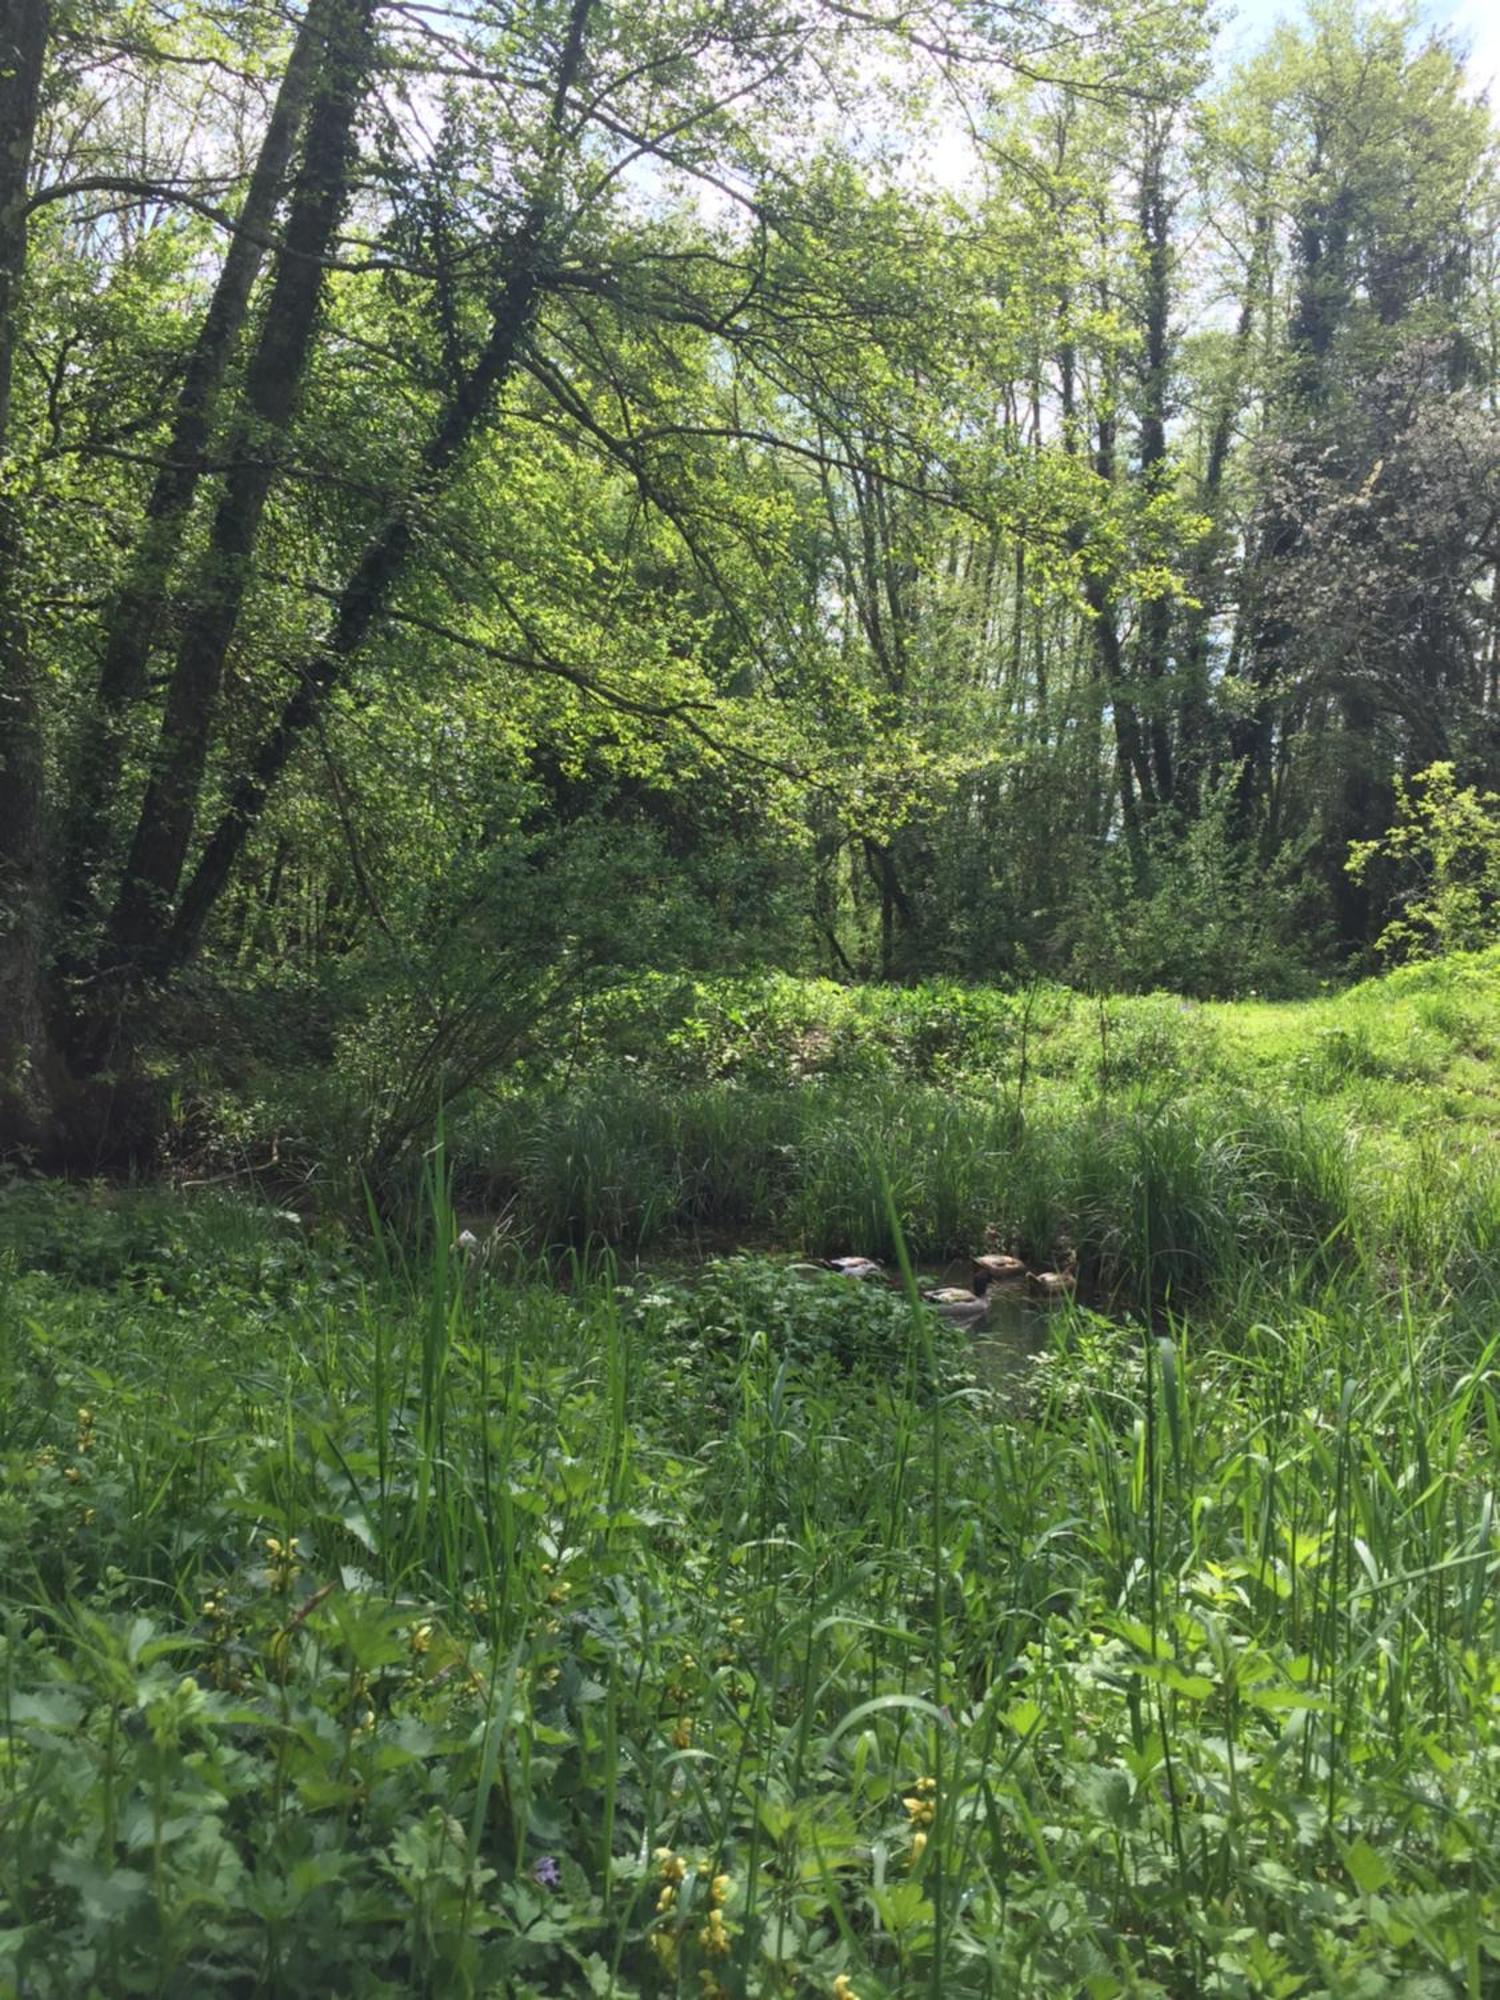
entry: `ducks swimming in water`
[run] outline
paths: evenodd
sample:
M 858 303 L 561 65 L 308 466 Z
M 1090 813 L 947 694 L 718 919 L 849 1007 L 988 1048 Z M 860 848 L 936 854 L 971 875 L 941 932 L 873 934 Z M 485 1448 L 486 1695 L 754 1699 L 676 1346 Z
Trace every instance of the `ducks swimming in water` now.
M 1033 1296 L 1046 1301 L 1057 1301 L 1072 1295 L 1076 1290 L 1076 1272 L 1070 1263 L 1061 1269 L 1030 1273 L 1027 1280 L 1028 1289 Z
M 998 1253 L 983 1253 L 973 1257 L 971 1287 L 949 1285 L 925 1287 L 920 1294 L 924 1302 L 943 1317 L 960 1326 L 975 1325 L 990 1311 L 992 1288 L 1024 1287 L 1029 1296 L 1041 1302 L 1058 1303 L 1076 1293 L 1076 1256 L 1070 1253 L 1057 1270 L 1032 1271 L 1021 1257 Z M 894 1283 L 891 1275 L 883 1264 L 864 1256 L 851 1255 L 819 1259 L 793 1269 L 827 1272 L 859 1282 Z
M 922 1291 L 923 1300 L 943 1317 L 958 1325 L 974 1324 L 988 1313 L 990 1302 L 988 1291 L 992 1281 L 990 1273 L 977 1267 L 972 1289 L 947 1286 Z
M 884 1267 L 874 1260 L 860 1256 L 845 1256 L 820 1260 L 820 1267 L 840 1276 L 858 1281 L 884 1280 L 886 1276 Z

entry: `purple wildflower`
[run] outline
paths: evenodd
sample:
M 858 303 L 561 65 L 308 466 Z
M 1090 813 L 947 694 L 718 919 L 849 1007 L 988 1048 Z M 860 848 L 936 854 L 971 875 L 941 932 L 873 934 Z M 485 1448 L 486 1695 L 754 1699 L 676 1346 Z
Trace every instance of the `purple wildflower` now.
M 533 1880 L 544 1889 L 555 1890 L 561 1886 L 561 1874 L 557 1860 L 551 1856 L 543 1856 L 535 1864 L 531 1872 Z

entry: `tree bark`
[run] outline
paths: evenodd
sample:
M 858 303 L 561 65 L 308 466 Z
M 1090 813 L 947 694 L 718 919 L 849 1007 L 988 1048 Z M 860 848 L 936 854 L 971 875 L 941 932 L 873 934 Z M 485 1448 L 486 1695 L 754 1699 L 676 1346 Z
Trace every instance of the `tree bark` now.
M 47 1147 L 55 1108 L 55 1063 L 47 1033 L 42 981 L 46 928 L 43 742 L 38 668 L 32 652 L 21 579 L 24 552 L 9 449 L 12 380 L 27 243 L 26 200 L 39 109 L 41 77 L 50 27 L 50 0 L 8 0 L 0 17 L 0 1156 Z
M 1140 480 L 1149 501 L 1165 493 L 1168 487 L 1167 438 L 1171 256 L 1170 232 L 1171 210 L 1165 184 L 1165 131 L 1153 128 L 1149 136 L 1139 188 L 1138 220 L 1145 274 L 1143 388 L 1139 441 Z M 1146 734 L 1156 798 L 1164 804 L 1172 800 L 1175 762 L 1170 727 L 1164 704 L 1164 685 L 1168 674 L 1171 631 L 1171 604 L 1164 595 L 1146 600 L 1141 606 L 1138 644 L 1139 676 L 1147 699 Z
M 1348 267 L 1350 193 L 1342 187 L 1330 195 L 1319 192 L 1306 199 L 1297 218 L 1297 293 L 1287 330 L 1287 386 L 1282 402 L 1283 423 L 1303 451 L 1315 451 L 1320 441 L 1319 422 L 1330 397 L 1329 358 L 1349 307 L 1352 278 Z M 1267 605 L 1265 584 L 1295 552 L 1305 531 L 1295 512 L 1277 498 L 1266 512 L 1247 584 L 1253 610 L 1248 621 L 1247 676 L 1254 695 L 1231 731 L 1231 755 L 1238 768 L 1235 793 L 1235 819 L 1241 834 L 1248 835 L 1270 788 L 1275 743 L 1276 703 L 1272 691 L 1288 669 L 1293 630 L 1284 612 Z
M 309 0 L 288 60 L 240 213 L 182 380 L 163 457 L 145 508 L 143 527 L 124 579 L 103 612 L 103 647 L 94 699 L 83 723 L 74 759 L 72 785 L 61 862 L 63 915 L 74 920 L 86 917 L 96 902 L 96 876 L 107 860 L 112 804 L 120 782 L 129 712 L 142 697 L 150 652 L 163 626 L 170 574 L 180 548 L 186 518 L 203 472 L 204 454 L 227 367 L 242 331 L 272 222 L 285 191 L 287 171 L 321 56 L 333 0 Z
M 368 78 L 373 47 L 373 0 L 339 0 L 330 19 L 323 73 L 308 119 L 304 154 L 262 326 L 247 372 L 244 412 L 228 451 L 230 466 L 168 688 L 158 747 L 109 927 L 108 958 L 149 970 L 159 954 L 192 834 L 219 703 L 224 663 L 250 581 L 254 549 L 312 348 L 323 288 L 324 266 L 348 201 L 355 120 Z
M 1258 212 L 1233 341 L 1233 365 L 1213 418 L 1198 503 L 1210 526 L 1193 555 L 1195 607 L 1189 612 L 1184 640 L 1177 785 L 1183 803 L 1189 812 L 1197 811 L 1209 752 L 1209 654 L 1212 625 L 1223 596 L 1222 564 L 1224 551 L 1223 489 L 1255 326 L 1258 294 L 1272 243 L 1272 212 L 1268 204 Z

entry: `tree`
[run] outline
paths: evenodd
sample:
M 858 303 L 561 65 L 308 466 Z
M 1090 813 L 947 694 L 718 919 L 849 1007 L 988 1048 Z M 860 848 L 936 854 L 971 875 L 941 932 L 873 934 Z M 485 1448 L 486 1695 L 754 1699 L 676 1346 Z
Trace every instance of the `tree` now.
M 1459 785 L 1453 763 L 1438 760 L 1407 781 L 1395 780 L 1397 807 L 1394 824 L 1381 839 L 1351 845 L 1345 867 L 1361 883 L 1379 866 L 1392 878 L 1398 912 L 1381 931 L 1376 948 L 1389 958 L 1427 957 L 1450 951 L 1480 949 L 1500 937 L 1500 794 Z
M 38 781 L 20 792 L 13 846 L 45 878 L 7 944 L 6 977 L 28 993 L 17 1059 L 35 1081 L 31 1133 L 51 1125 L 54 1152 L 92 1151 L 117 1112 L 151 994 L 197 955 L 289 772 L 310 756 L 397 630 L 574 688 L 641 724 L 786 775 L 809 771 L 774 741 L 793 718 L 768 643 L 763 475 L 724 480 L 727 458 L 818 462 L 809 434 L 855 435 L 882 349 L 908 363 L 923 308 L 894 244 L 861 268 L 851 254 L 871 233 L 798 175 L 787 139 L 855 69 L 845 50 L 870 34 L 963 63 L 998 53 L 985 16 L 957 7 L 859 18 L 765 0 L 752 9 L 686 0 L 633 17 L 579 0 L 436 26 L 370 0 L 313 0 L 288 41 L 246 29 L 247 67 L 189 7 L 176 22 L 177 47 L 124 31 L 111 45 L 132 90 L 180 60 L 228 77 L 235 118 L 268 86 L 262 139 L 225 194 L 209 133 L 195 133 L 189 173 L 171 121 L 145 145 L 113 148 L 108 103 L 61 119 L 22 210 L 45 245 L 47 281 L 92 259 L 95 298 L 154 293 L 180 337 L 132 386 L 138 407 L 106 418 L 59 322 L 38 345 L 28 472 L 37 519 L 99 612 L 19 648 L 64 691 L 40 726 L 67 811 L 49 812 Z M 716 670 L 646 645 L 612 678 L 570 656 L 556 605 L 484 584 L 463 604 L 451 579 L 496 574 L 494 538 L 472 504 L 498 440 L 516 424 L 556 431 L 626 484 L 642 519 L 667 526 L 687 594 L 706 591 L 754 708 Z M 224 254 L 196 311 L 203 252 L 216 232 Z M 68 21 L 52 50 L 57 67 L 89 31 Z M 106 536 L 81 532 L 83 512 L 110 521 Z M 86 172 L 65 157 L 86 128 Z M 144 333 L 116 307 L 121 342 Z M 375 388 L 368 363 L 377 354 L 392 372 Z
M 1265 120 L 1292 129 L 1277 164 L 1288 286 L 1254 474 L 1257 489 L 1234 665 L 1240 698 L 1230 740 L 1245 821 L 1255 821 L 1265 854 L 1315 812 L 1322 824 L 1321 857 L 1343 948 L 1352 952 L 1368 941 L 1370 916 L 1361 885 L 1342 868 L 1348 841 L 1373 835 L 1391 811 L 1387 772 L 1405 758 L 1427 759 L 1444 741 L 1425 734 L 1441 709 L 1461 731 L 1455 680 L 1472 684 L 1473 615 L 1462 607 L 1493 565 L 1490 450 L 1470 389 L 1471 347 L 1466 328 L 1473 218 L 1492 168 L 1486 112 L 1467 99 L 1461 62 L 1441 37 L 1419 40 L 1406 16 L 1349 16 L 1323 10 L 1307 35 L 1283 32 L 1247 82 Z M 1474 481 L 1450 507 L 1426 483 L 1433 463 L 1419 439 L 1426 427 L 1467 441 L 1452 470 Z M 1264 141 L 1251 149 L 1258 163 L 1278 150 Z
M 26 556 L 22 518 L 14 489 L 13 388 L 23 309 L 21 293 L 28 246 L 26 209 L 50 22 L 48 0 L 18 0 L 0 19 L 0 1126 L 33 1143 L 41 1136 L 50 1115 L 54 1068 L 43 1015 L 42 976 L 46 944 L 46 888 L 42 817 L 44 770 L 42 695 L 38 667 L 32 651 L 23 574 Z

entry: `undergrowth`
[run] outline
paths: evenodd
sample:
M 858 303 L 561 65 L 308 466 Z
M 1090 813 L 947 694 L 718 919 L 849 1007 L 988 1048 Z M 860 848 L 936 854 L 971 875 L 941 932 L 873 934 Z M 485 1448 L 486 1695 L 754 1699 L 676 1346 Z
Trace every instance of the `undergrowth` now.
M 1054 1316 L 1045 1357 L 1005 1390 L 973 1379 L 960 1344 L 910 1301 L 747 1258 L 714 1264 L 695 1281 L 613 1283 L 608 1266 L 576 1261 L 567 1289 L 455 1255 L 442 1198 L 428 1214 L 427 1251 L 357 1263 L 345 1247 L 232 1205 L 54 1199 L 51 1232 L 17 1231 L 13 1198 L 0 1307 L 0 1985 L 27 1996 L 229 1994 L 1038 1996 L 1490 1994 L 1500 1971 L 1500 1598 L 1492 1481 L 1500 1440 L 1494 1339 L 1459 1306 L 1394 1302 L 1371 1267 L 1307 1268 L 1280 1294 L 1262 1284 L 1220 1319 L 1111 1324 L 1075 1308 Z
M 482 1240 L 461 1246 L 446 1175 L 428 1165 L 414 1209 L 388 1199 L 374 1244 L 322 1183 L 297 1210 L 206 1194 L 17 1183 L 0 1192 L 0 1994 L 609 1996 L 645 2000 L 1276 1996 L 1485 2000 L 1500 1990 L 1499 1176 L 1488 1143 L 1497 1011 L 1494 956 L 1429 968 L 1297 1010 L 1015 995 L 814 996 L 818 1032 L 793 1030 L 791 998 L 615 1019 L 566 1076 L 518 1077 L 457 1119 L 454 1169 Z M 910 1290 L 862 1287 L 764 1255 L 707 1255 L 721 1239 L 931 1259 L 988 1245 L 1078 1264 L 1081 1301 L 1051 1314 L 1042 1353 L 996 1380 Z M 698 1238 L 694 1269 L 616 1272 L 616 1251 Z

